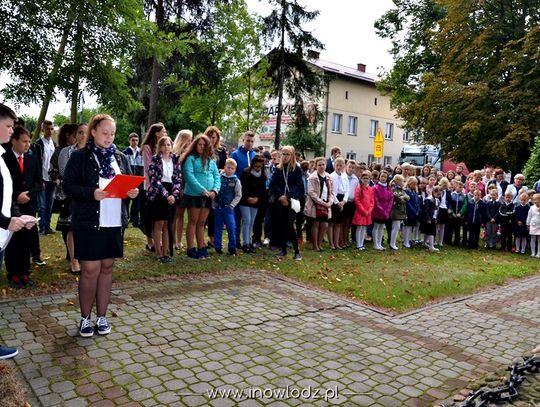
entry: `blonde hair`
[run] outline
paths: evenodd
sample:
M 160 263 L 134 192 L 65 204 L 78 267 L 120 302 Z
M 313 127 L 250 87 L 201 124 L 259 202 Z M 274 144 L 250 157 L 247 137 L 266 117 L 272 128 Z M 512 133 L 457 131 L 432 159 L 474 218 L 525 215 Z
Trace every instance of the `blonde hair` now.
M 334 161 L 334 167 L 337 164 L 343 164 L 341 165 L 345 166 L 345 160 L 340 156 L 341 157 L 337 157 Z
M 235 166 L 233 167 L 237 167 L 237 161 L 232 158 L 227 158 L 225 161 L 225 165 L 230 164 Z
M 416 177 L 409 177 L 406 183 L 406 188 L 412 190 L 411 185 L 416 190 L 418 183 L 418 179 L 417 181 Z
M 295 150 L 293 146 L 283 146 L 281 149 L 281 160 L 277 167 L 281 170 L 284 170 L 283 165 L 282 158 L 283 160 L 283 152 L 289 152 L 291 157 L 289 162 L 287 166 L 289 171 L 294 171 L 297 165 Z
M 398 180 L 399 181 L 402 183 L 404 182 L 404 177 L 400 174 L 395 174 L 392 179 L 391 184 L 395 184 Z
M 191 130 L 183 129 L 178 132 L 178 133 L 174 141 L 173 146 L 173 151 L 176 155 L 180 156 L 184 151 L 186 147 L 190 144 L 191 140 L 192 140 L 193 134 Z

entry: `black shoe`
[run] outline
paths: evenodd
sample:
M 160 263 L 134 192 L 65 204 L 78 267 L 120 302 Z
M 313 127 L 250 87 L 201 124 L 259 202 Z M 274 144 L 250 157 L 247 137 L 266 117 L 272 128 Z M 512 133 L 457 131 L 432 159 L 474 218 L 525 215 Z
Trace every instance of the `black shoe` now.
M 249 245 L 246 245 L 242 246 L 242 251 L 247 254 L 251 254 L 255 252 L 254 251 Z
M 23 281 L 22 279 L 25 288 L 34 286 L 34 282 L 27 276 L 23 276 Z
M 233 256 L 237 256 L 237 254 L 236 249 L 230 249 L 229 250 L 228 249 L 229 255 Z
M 54 230 L 50 229 L 49 229 L 43 234 L 48 235 L 52 235 L 56 233 Z
M 25 288 L 25 285 L 23 281 L 19 280 L 15 281 L 10 281 L 9 283 L 9 287 L 13 289 L 21 289 Z
M 147 243 L 145 247 L 146 250 L 151 252 L 155 252 L 155 247 L 150 247 Z
M 69 270 L 70 274 L 79 276 L 80 274 L 81 276 L 81 271 L 79 270 L 75 270 L 71 269 Z
M 207 247 L 212 248 L 214 248 L 215 247 L 213 243 L 209 241 L 207 243 Z
M 40 266 L 45 266 L 47 263 L 43 260 L 39 258 L 33 258 L 32 260 L 35 265 Z
M 215 248 L 216 255 L 217 254 L 223 254 L 223 252 L 221 248 Z

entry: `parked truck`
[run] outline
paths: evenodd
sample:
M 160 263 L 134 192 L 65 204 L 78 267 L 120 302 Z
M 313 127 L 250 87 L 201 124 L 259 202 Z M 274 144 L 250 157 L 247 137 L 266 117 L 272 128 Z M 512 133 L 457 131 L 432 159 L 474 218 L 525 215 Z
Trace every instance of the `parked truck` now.
M 416 166 L 421 167 L 427 164 L 433 165 L 438 170 L 442 170 L 442 153 L 439 147 L 432 145 L 415 144 L 413 145 L 407 145 L 403 147 L 400 157 L 400 163 L 407 162 Z
M 413 164 L 419 169 L 427 164 L 432 165 L 439 171 L 446 172 L 450 170 L 455 170 L 458 163 L 448 159 L 444 159 L 442 151 L 439 147 L 432 145 L 415 144 L 413 145 L 407 145 L 403 147 L 399 160 L 400 164 L 406 162 Z M 460 163 L 463 168 L 463 172 L 466 176 L 469 172 L 467 167 L 464 163 Z

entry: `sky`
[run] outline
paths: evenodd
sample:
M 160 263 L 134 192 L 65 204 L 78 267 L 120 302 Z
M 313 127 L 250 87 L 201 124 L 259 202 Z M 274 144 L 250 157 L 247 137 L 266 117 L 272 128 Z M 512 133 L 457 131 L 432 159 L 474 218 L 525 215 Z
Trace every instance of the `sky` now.
M 387 72 L 392 66 L 392 58 L 389 53 L 391 46 L 390 41 L 379 38 L 375 31 L 374 22 L 387 11 L 395 6 L 391 0 L 299 0 L 300 4 L 306 7 L 310 11 L 318 10 L 320 14 L 314 22 L 305 26 L 307 30 L 312 31 L 315 37 L 324 44 L 325 49 L 321 51 L 319 58 L 350 67 L 356 67 L 359 62 L 367 65 L 366 72 L 377 74 L 384 68 Z M 69 114 L 69 105 L 62 95 L 57 95 L 58 99 L 49 106 L 47 117 L 51 119 L 57 113 Z M 246 0 L 250 11 L 262 15 L 269 14 L 270 9 L 265 0 Z M 40 106 L 36 105 L 26 106 L 14 106 L 17 113 L 38 117 Z M 85 95 L 86 107 L 96 107 L 96 99 L 90 95 Z M 0 77 L 0 89 L 10 78 L 3 73 Z

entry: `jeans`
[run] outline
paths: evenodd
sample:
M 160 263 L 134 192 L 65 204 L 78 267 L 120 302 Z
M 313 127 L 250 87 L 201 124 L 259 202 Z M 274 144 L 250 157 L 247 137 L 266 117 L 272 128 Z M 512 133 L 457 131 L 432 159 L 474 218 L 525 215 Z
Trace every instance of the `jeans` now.
M 236 250 L 236 226 L 234 210 L 231 208 L 216 208 L 214 211 L 215 220 L 214 223 L 214 245 L 216 249 L 222 249 L 222 242 L 223 226 L 225 223 L 229 241 L 227 246 L 231 250 Z
M 53 182 L 48 181 L 44 181 L 44 190 L 39 193 L 38 198 L 38 206 L 39 204 L 38 213 L 40 218 L 39 225 L 40 232 L 43 233 L 51 229 L 50 225 L 54 194 L 55 186 Z
M 239 206 L 242 218 L 242 236 L 243 246 L 251 244 L 251 234 L 255 220 L 257 212 L 257 208 L 255 207 L 245 206 L 241 205 L 243 206 Z
M 234 213 L 236 229 L 235 237 L 235 241 L 238 245 L 240 242 L 240 228 L 242 224 L 242 217 L 239 204 L 234 209 Z

